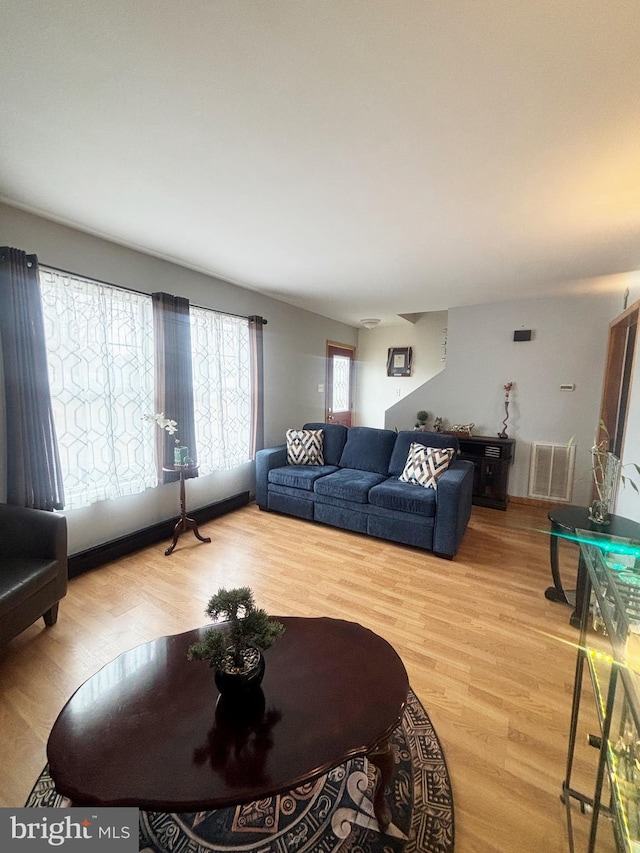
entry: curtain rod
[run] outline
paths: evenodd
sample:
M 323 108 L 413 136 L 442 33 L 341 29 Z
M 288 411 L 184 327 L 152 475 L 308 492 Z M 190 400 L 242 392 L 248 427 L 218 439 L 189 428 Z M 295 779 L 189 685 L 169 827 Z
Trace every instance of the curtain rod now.
M 119 285 L 79 273 L 59 268 L 43 262 L 38 265 L 65 275 L 82 278 L 100 283 L 113 288 L 129 291 L 141 295 L 151 296 L 150 293 L 135 288 Z M 233 317 L 255 321 L 259 315 L 244 315 L 200 305 L 193 303 L 189 300 L 189 304 L 204 310 L 209 310 Z M 261 317 L 262 325 L 266 325 L 268 321 Z

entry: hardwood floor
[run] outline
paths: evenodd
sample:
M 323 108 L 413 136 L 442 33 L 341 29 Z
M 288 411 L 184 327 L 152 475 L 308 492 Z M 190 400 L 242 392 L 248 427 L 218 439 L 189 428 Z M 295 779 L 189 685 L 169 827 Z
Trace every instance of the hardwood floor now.
M 201 527 L 201 534 L 213 537 L 210 545 L 183 534 L 173 555 L 165 557 L 163 542 L 72 579 L 55 628 L 45 629 L 41 620 L 0 651 L 0 806 L 22 806 L 46 760 L 45 748 L 49 730 L 66 700 L 82 682 L 122 651 L 159 635 L 181 632 L 206 622 L 203 612 L 209 596 L 221 586 L 251 585 L 259 605 L 275 615 L 330 616 L 357 621 L 381 634 L 397 649 L 408 671 L 411 685 L 429 714 L 445 751 L 454 791 L 457 853 L 553 853 L 568 850 L 564 808 L 559 798 L 564 772 L 578 632 L 569 625 L 570 608 L 545 600 L 543 592 L 550 583 L 548 525 L 545 509 L 510 505 L 506 512 L 476 507 L 460 552 L 454 561 L 441 560 L 418 550 L 259 510 L 252 504 Z M 569 581 L 575 576 L 576 546 L 561 542 L 561 565 Z M 586 750 L 577 767 L 588 783 L 595 762 L 595 750 Z M 588 820 L 576 810 L 574 819 L 581 840 Z M 598 850 L 614 849 L 603 842 Z

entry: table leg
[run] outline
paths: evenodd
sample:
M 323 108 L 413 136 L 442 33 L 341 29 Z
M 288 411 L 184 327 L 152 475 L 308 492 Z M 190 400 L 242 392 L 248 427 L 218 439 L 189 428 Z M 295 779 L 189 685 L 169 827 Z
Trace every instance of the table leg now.
M 191 529 L 198 540 L 207 543 L 211 543 L 211 537 L 203 537 L 199 532 L 197 524 L 194 519 L 185 516 L 184 518 L 179 519 L 174 528 L 173 539 L 172 543 L 165 551 L 165 555 L 170 555 L 175 548 L 180 535 Z
M 391 822 L 391 811 L 386 800 L 385 792 L 390 786 L 395 764 L 390 740 L 386 740 L 366 756 L 379 772 L 374 794 L 374 813 L 381 831 L 385 831 Z
M 197 539 L 203 542 L 211 542 L 211 537 L 203 537 L 199 532 L 197 524 L 194 519 L 187 517 L 186 512 L 185 483 L 184 471 L 180 471 L 180 506 L 181 514 L 179 519 L 174 528 L 172 544 L 165 550 L 165 555 L 170 555 L 175 548 L 179 537 L 182 533 L 192 529 Z
M 585 588 L 587 581 L 587 568 L 582 555 L 581 549 L 578 564 L 576 588 L 576 603 L 575 608 L 570 618 L 570 624 L 574 627 L 580 628 L 584 608 L 590 606 L 585 598 Z
M 574 606 L 577 599 L 575 590 L 565 591 L 562 585 L 559 569 L 558 550 L 558 542 L 560 534 L 560 528 L 552 522 L 551 526 L 550 545 L 550 561 L 553 581 L 554 585 L 545 589 L 545 597 L 549 600 Z

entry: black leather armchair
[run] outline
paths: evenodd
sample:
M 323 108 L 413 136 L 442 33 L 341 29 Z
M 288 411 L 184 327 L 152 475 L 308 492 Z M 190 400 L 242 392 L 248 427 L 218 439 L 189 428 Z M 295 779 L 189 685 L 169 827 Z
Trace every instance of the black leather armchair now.
M 59 601 L 66 595 L 68 576 L 67 540 L 67 526 L 65 517 L 56 513 L 0 503 L 0 646 L 6 643 L 42 616 L 47 627 L 53 625 L 57 619 Z

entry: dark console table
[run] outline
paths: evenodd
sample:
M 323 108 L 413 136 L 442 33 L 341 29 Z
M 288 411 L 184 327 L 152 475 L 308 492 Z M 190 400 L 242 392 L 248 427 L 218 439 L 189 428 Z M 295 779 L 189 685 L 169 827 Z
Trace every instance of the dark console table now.
M 484 436 L 458 436 L 459 446 L 459 458 L 471 461 L 474 465 L 473 504 L 502 510 L 506 510 L 508 499 L 508 489 L 509 469 L 514 457 L 515 447 L 515 439 Z

